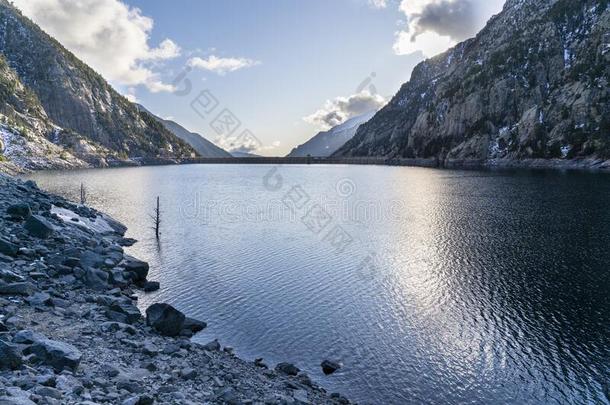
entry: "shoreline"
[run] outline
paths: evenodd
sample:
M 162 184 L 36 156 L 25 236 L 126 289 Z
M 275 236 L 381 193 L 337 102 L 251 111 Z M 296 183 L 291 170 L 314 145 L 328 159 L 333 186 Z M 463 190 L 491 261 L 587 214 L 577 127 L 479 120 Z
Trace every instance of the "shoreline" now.
M 342 165 L 368 165 L 418 167 L 454 170 L 544 170 L 562 171 L 572 171 L 610 173 L 610 160 L 586 158 L 580 159 L 528 159 L 514 160 L 510 159 L 468 160 L 454 160 L 450 159 L 443 161 L 433 158 L 396 158 L 374 157 L 355 157 L 351 158 L 313 157 L 292 158 L 284 157 L 248 157 L 246 158 L 199 158 L 177 159 L 150 159 L 146 161 L 130 162 L 108 166 L 108 168 L 185 165 L 198 164 L 262 164 L 275 165 L 280 164 L 315 165 L 319 164 Z
M 25 181 L 0 173 L 0 403 L 29 404 L 89 404 L 117 403 L 127 405 L 161 403 L 205 403 L 254 404 L 259 403 L 350 404 L 341 394 L 327 392 L 290 363 L 281 363 L 272 370 L 260 359 L 250 362 L 239 358 L 216 340 L 203 345 L 190 341 L 191 336 L 206 327 L 205 322 L 192 319 L 167 304 L 152 304 L 143 315 L 138 309 L 136 291 L 159 288 L 158 284 L 146 280 L 149 265 L 125 254 L 122 248 L 136 242 L 125 238 L 126 227 L 99 211 L 72 203 L 63 198 L 40 190 L 33 181 Z
M 132 161 L 116 161 L 106 166 L 76 167 L 64 167 L 37 169 L 30 169 L 16 168 L 13 164 L 4 165 L 0 161 L 0 173 L 16 176 L 20 176 L 41 171 L 67 171 L 105 169 L 157 166 L 171 166 L 217 164 L 297 165 L 354 165 L 415 167 L 432 168 L 443 170 L 488 170 L 492 171 L 521 170 L 596 173 L 610 173 L 610 160 L 588 158 L 567 160 L 563 159 L 531 159 L 513 160 L 509 159 L 471 160 L 450 160 L 441 161 L 437 159 L 411 158 L 356 157 L 352 158 L 318 158 L 255 157 L 247 158 L 192 158 L 184 159 L 160 158 Z

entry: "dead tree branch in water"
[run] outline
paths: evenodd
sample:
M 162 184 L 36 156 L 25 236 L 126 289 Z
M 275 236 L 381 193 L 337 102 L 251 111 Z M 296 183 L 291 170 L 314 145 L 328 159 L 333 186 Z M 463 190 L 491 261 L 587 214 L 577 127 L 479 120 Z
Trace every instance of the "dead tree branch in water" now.
M 159 239 L 160 229 L 161 220 L 160 215 L 161 217 L 160 204 L 160 199 L 157 195 L 156 202 L 156 207 L 154 211 L 154 214 L 150 216 L 154 222 L 154 227 L 156 238 Z
M 82 205 L 86 205 L 87 201 L 87 192 L 85 187 L 83 183 L 81 183 L 80 188 L 80 204 Z

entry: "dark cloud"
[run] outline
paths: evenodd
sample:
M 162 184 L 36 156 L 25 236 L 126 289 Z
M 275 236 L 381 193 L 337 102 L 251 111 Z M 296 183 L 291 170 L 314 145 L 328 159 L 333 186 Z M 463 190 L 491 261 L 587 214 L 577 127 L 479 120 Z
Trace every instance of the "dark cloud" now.
M 441 35 L 449 36 L 455 40 L 460 41 L 470 37 L 477 32 L 477 18 L 475 8 L 471 0 L 442 0 L 427 4 L 421 12 L 413 16 L 416 20 L 414 36 L 426 31 L 434 31 Z
M 345 122 L 347 119 L 380 109 L 385 103 L 385 99 L 381 96 L 377 94 L 372 94 L 368 91 L 364 91 L 347 97 L 338 97 L 333 100 L 328 100 L 325 105 L 314 113 L 304 118 L 305 121 L 318 126 L 324 129 L 330 128 Z

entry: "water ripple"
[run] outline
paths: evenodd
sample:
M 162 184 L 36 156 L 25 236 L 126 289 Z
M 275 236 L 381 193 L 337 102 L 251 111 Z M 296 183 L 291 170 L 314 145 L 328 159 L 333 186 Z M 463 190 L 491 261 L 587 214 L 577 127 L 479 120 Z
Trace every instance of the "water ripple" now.
M 217 337 L 247 359 L 262 356 L 270 363 L 292 360 L 331 390 L 341 392 L 362 403 L 394 404 L 415 403 L 609 403 L 610 347 L 610 215 L 610 178 L 601 175 L 534 172 L 469 172 L 395 167 L 295 166 L 279 167 L 286 187 L 274 193 L 261 185 L 268 166 L 206 165 L 34 174 L 40 186 L 76 199 L 81 181 L 87 185 L 91 203 L 129 225 L 129 235 L 141 241 L 129 251 L 151 263 L 151 278 L 161 281 L 162 290 L 139 297 L 142 310 L 154 301 L 166 301 L 210 324 L 195 340 L 204 342 Z M 294 184 L 300 186 L 312 200 L 332 212 L 330 227 L 340 225 L 354 241 L 344 253 L 337 253 L 323 233 L 312 233 L 301 219 L 305 212 L 292 215 L 280 201 Z M 160 244 L 151 235 L 148 217 L 156 196 L 161 196 L 164 224 Z M 328 378 L 317 366 L 325 358 L 340 359 L 345 367 Z M 348 198 L 337 194 L 336 184 L 348 178 L 356 186 Z

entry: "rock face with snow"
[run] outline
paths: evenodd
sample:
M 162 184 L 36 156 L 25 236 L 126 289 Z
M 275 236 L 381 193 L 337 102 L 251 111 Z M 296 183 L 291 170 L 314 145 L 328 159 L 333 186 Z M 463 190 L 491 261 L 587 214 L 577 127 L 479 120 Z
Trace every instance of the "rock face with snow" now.
M 22 83 L 15 71 L 10 68 L 1 54 L 0 57 L 0 166 L 9 171 L 17 171 L 21 168 L 29 169 L 68 168 L 85 167 L 87 163 L 76 157 L 61 146 L 53 143 L 51 139 L 60 129 L 49 120 L 44 109 L 35 94 Z
M 336 152 L 336 156 L 383 156 L 393 158 L 430 158 L 445 166 L 472 162 L 492 164 L 523 162 L 533 159 L 579 161 L 592 166 L 606 164 L 610 156 L 610 12 L 607 0 L 508 0 L 501 13 L 493 17 L 478 35 L 431 59 L 424 61 L 415 68 L 409 82 L 405 83 L 393 99 L 368 122 L 360 127 L 354 138 Z
M 359 127 L 373 117 L 374 112 L 370 112 L 365 114 L 351 118 L 343 123 L 336 126 L 327 131 L 322 131 L 303 144 L 293 149 L 287 157 L 305 157 L 309 155 L 316 157 L 326 157 L 332 154 L 354 136 Z
M 165 128 L 150 115 L 138 108 L 116 92 L 104 79 L 24 16 L 6 0 L 0 0 L 0 148 L 5 160 L 9 160 L 19 167 L 33 169 L 52 167 L 104 166 L 130 160 L 138 162 L 148 159 L 174 159 L 196 155 L 192 148 Z

